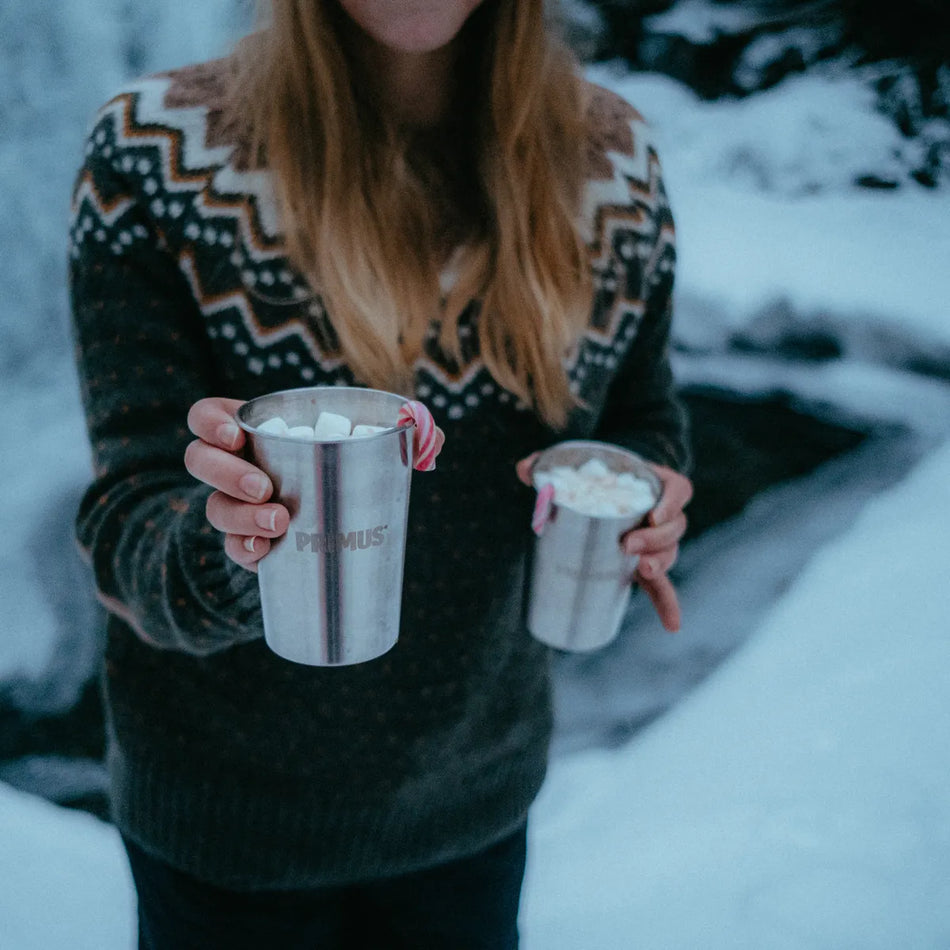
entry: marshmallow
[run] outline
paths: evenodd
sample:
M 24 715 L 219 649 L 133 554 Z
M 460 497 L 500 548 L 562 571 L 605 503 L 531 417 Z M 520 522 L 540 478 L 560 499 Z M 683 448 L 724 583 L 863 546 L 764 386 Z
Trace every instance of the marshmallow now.
M 547 471 L 535 473 L 534 479 L 535 485 L 539 490 L 549 485 L 554 491 L 554 503 L 591 517 L 637 517 L 646 514 L 654 505 L 656 500 L 650 483 L 628 472 L 612 473 L 600 459 L 590 459 L 577 470 L 564 466 L 557 466 Z
M 319 441 L 331 441 L 344 439 L 350 436 L 351 430 L 351 423 L 347 417 L 322 410 L 319 415 L 313 430 L 313 438 Z
M 349 438 L 361 438 L 385 431 L 390 427 L 365 424 L 357 425 L 351 429 L 351 422 L 346 416 L 324 411 L 319 414 L 315 427 L 307 425 L 288 426 L 287 422 L 280 416 L 269 418 L 256 427 L 258 432 L 305 441 L 337 441 Z
M 350 437 L 356 438 L 367 437 L 386 430 L 386 427 L 373 425 L 360 424 L 353 427 Z
M 591 458 L 582 465 L 577 471 L 577 475 L 588 480 L 607 480 L 611 478 L 612 474 L 602 460 L 595 458 Z
M 277 416 L 268 419 L 256 427 L 257 431 L 262 433 L 280 436 L 286 435 L 289 427 L 282 417 Z

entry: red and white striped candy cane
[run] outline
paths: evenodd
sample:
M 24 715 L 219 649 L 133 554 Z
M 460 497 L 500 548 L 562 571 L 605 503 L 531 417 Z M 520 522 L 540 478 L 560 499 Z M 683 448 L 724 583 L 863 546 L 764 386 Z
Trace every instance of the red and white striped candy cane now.
M 550 482 L 542 486 L 538 491 L 532 519 L 532 529 L 538 537 L 542 536 L 545 527 L 550 519 L 555 491 L 554 487 Z
M 410 422 L 414 424 L 413 441 L 413 469 L 420 471 L 430 471 L 435 469 L 435 461 L 442 448 L 445 438 L 444 433 L 435 423 L 431 414 L 425 405 L 417 401 L 408 401 L 399 410 L 397 425 L 403 425 Z

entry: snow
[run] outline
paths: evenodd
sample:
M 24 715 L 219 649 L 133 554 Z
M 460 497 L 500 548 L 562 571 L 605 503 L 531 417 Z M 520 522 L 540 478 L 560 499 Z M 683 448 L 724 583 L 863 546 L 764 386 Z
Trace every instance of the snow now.
M 713 185 L 692 196 L 687 187 L 673 193 L 678 216 L 680 293 L 713 303 L 720 312 L 727 312 L 735 329 L 775 300 L 786 300 L 797 313 L 830 313 L 866 321 L 871 317 L 892 322 L 943 344 L 950 344 L 950 266 L 950 195 L 929 196 L 918 192 L 827 196 L 794 201 Z
M 42 571 L 42 557 L 56 558 L 76 547 L 71 532 L 71 512 L 62 512 L 67 516 L 60 529 L 37 543 L 34 539 L 38 520 L 64 497 L 74 500 L 77 486 L 90 478 L 91 465 L 84 418 L 76 396 L 67 387 L 77 387 L 73 365 L 60 359 L 60 372 L 52 385 L 38 385 L 33 379 L 26 384 L 8 388 L 5 394 L 6 415 L 4 433 L 6 463 L 0 474 L 0 489 L 7 498 L 16 498 L 19 515 L 2 519 L 6 542 L 0 552 L 0 597 L 3 601 L 6 626 L 0 657 L 0 679 L 16 676 L 37 677 L 52 664 L 59 619 Z
M 0 7 L 0 107 L 4 131 L 0 139 L 0 174 L 4 183 L 4 213 L 0 218 L 0 246 L 5 250 L 0 272 L 0 295 L 8 309 L 0 323 L 0 369 L 40 361 L 51 349 L 64 349 L 66 230 L 71 186 L 80 162 L 83 134 L 95 111 L 132 74 L 167 69 L 224 52 L 248 17 L 245 0 L 167 0 L 160 4 L 137 4 L 122 0 L 5 0 Z M 37 352 L 36 329 L 49 333 L 45 350 Z
M 688 306 L 678 308 L 678 334 L 688 340 L 717 338 L 747 323 L 780 300 L 799 313 L 892 324 L 926 342 L 950 345 L 950 266 L 950 192 L 929 190 L 913 184 L 887 193 L 849 187 L 856 176 L 871 172 L 887 175 L 894 172 L 894 152 L 904 146 L 893 124 L 873 111 L 873 95 L 859 76 L 818 73 L 793 77 L 772 90 L 743 100 L 704 102 L 679 82 L 660 75 L 618 73 L 613 66 L 589 68 L 588 77 L 625 97 L 640 109 L 649 123 L 659 151 L 678 229 L 678 297 Z
M 668 34 L 681 36 L 695 44 L 711 43 L 720 35 L 729 35 L 750 30 L 763 19 L 761 14 L 738 5 L 727 6 L 703 0 L 680 0 L 667 11 L 645 18 L 644 27 L 652 35 Z
M 812 63 L 829 38 L 837 38 L 838 30 L 833 27 L 820 31 L 813 28 L 798 26 L 792 26 L 756 36 L 743 51 L 737 71 L 736 78 L 740 85 L 751 90 L 759 88 L 761 84 L 755 81 L 761 78 L 761 71 L 771 64 L 779 60 L 793 51 L 797 52 L 802 63 Z
M 134 946 L 135 916 L 131 876 L 116 829 L 85 813 L 68 811 L 0 783 L 0 932 L 0 947 L 11 950 L 130 950 Z
M 893 488 L 870 502 L 852 528 L 820 550 L 745 645 L 670 713 L 618 750 L 580 753 L 556 759 L 532 813 L 529 858 L 522 911 L 525 950 L 627 950 L 632 946 L 661 950 L 825 950 L 836 948 L 931 950 L 950 941 L 950 797 L 945 769 L 950 757 L 950 640 L 945 636 L 950 604 L 950 493 L 933 489 L 950 483 L 950 442 Z M 129 950 L 134 899 L 119 841 L 110 826 L 0 786 L 0 946 L 29 950 L 66 946 Z

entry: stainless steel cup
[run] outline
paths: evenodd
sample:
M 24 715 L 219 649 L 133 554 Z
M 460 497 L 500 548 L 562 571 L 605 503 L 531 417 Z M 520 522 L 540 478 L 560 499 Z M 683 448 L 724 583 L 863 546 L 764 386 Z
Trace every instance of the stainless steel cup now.
M 272 393 L 247 402 L 238 409 L 237 422 L 247 434 L 249 459 L 268 474 L 274 485 L 274 499 L 287 506 L 291 517 L 288 531 L 260 562 L 258 572 L 266 643 L 274 652 L 291 661 L 318 666 L 350 665 L 374 659 L 392 648 L 398 637 L 412 457 L 412 425 L 397 426 L 397 413 L 407 399 L 394 394 L 363 388 L 315 387 Z M 290 425 L 313 425 L 321 410 L 345 415 L 354 423 L 389 427 L 376 435 L 333 442 L 302 441 L 255 431 L 258 424 L 279 415 Z
M 624 554 L 619 542 L 620 535 L 643 522 L 645 514 L 620 517 L 590 516 L 553 503 L 548 521 L 534 545 L 529 585 L 527 624 L 532 635 L 542 642 L 565 651 L 586 652 L 605 646 L 617 635 L 629 602 L 634 574 L 639 558 Z M 654 505 L 659 499 L 663 485 L 644 460 L 636 454 L 609 444 L 591 441 L 569 441 L 553 446 L 540 455 L 533 468 L 533 476 L 562 465 L 576 469 L 589 459 L 600 459 L 613 473 L 629 472 L 647 481 L 653 489 Z

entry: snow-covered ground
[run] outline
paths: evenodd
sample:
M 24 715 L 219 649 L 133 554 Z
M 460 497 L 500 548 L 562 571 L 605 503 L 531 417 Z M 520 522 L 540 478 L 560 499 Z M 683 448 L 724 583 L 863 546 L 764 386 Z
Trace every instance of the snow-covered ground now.
M 122 844 L 115 829 L 88 814 L 66 810 L 0 783 L 0 946 L 8 950 L 130 950 L 134 947 L 135 919 L 134 892 Z
M 744 646 L 670 713 L 620 749 L 557 758 L 532 815 L 529 865 L 522 914 L 525 950 L 697 950 L 938 950 L 950 945 L 950 722 L 950 640 L 947 636 L 950 596 L 950 443 L 895 487 L 868 504 L 854 527 L 821 550 Z M 97 821 L 0 786 L 0 945 L 15 950 L 129 950 L 134 900 L 116 831 Z
M 683 551 L 684 632 L 674 639 L 659 632 L 641 603 L 634 605 L 610 684 L 577 681 L 560 695 L 582 726 L 587 714 L 636 721 L 676 704 L 647 729 L 608 752 L 563 743 L 534 814 L 523 915 L 526 949 L 711 950 L 940 950 L 950 945 L 950 641 L 950 446 L 950 385 L 913 367 L 950 362 L 950 195 L 908 185 L 890 194 L 853 189 L 854 176 L 886 169 L 902 143 L 853 75 L 806 74 L 743 102 L 703 103 L 669 78 L 622 76 L 602 66 L 590 75 L 630 97 L 653 124 L 677 220 L 679 249 L 676 369 L 681 381 L 752 394 L 786 392 L 804 408 L 831 419 L 900 425 L 907 434 L 881 454 L 873 441 L 856 456 L 763 495 L 743 514 Z M 0 225 L 0 243 L 19 248 L 0 267 L 0 292 L 17 302 L 0 313 L 7 371 L 0 377 L 6 462 L 1 484 L 15 503 L 0 510 L 0 597 L 6 605 L 0 648 L 0 681 L 37 682 L 46 706 L 68 708 L 96 659 L 94 642 L 70 643 L 60 601 L 71 508 L 89 468 L 74 380 L 63 341 L 38 348 L 35 329 L 62 305 L 60 229 L 77 128 L 122 69 L 115 56 L 93 63 L 88 52 L 115 39 L 82 16 L 73 25 L 84 47 L 56 61 L 55 93 L 36 118 L 11 110 L 11 127 L 29 146 L 0 145 L 0 172 L 23 213 L 43 245 L 35 253 Z M 128 950 L 134 914 L 128 872 L 113 828 L 0 785 L 0 948 Z M 737 332 L 763 340 L 819 326 L 841 344 L 841 359 L 803 363 L 729 348 Z M 155 15 L 147 69 L 182 61 L 174 18 Z M 14 6 L 30 18 L 38 63 L 57 46 L 42 40 L 61 25 L 33 3 L 4 6 L 0 26 Z M 29 176 L 36 167 L 63 192 L 55 211 L 39 207 Z M 39 68 L 7 77 L 26 101 L 40 94 L 48 75 Z M 199 10 L 176 0 L 175 17 L 223 17 L 229 0 Z M 630 654 L 653 663 L 650 675 L 630 676 Z M 731 656 L 694 689 L 693 684 L 732 650 Z M 68 112 L 72 132 L 52 128 Z M 69 591 L 83 583 L 77 566 Z M 133 39 L 143 24 L 125 24 Z

